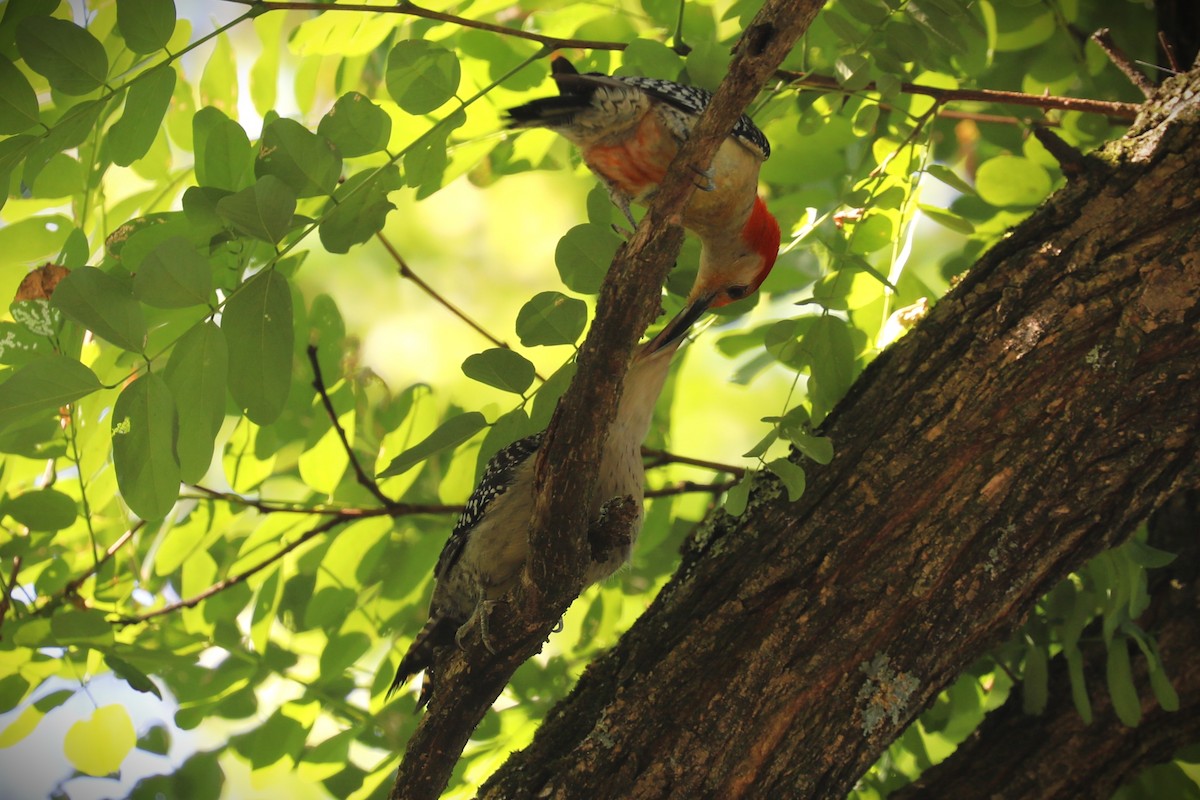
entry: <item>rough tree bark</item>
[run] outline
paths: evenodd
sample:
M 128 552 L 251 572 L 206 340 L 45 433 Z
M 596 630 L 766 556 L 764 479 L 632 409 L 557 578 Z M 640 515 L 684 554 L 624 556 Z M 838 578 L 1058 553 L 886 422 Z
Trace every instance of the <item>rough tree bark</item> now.
M 1071 182 L 985 256 L 923 322 L 874 362 L 823 426 L 838 450 L 828 467 L 805 464 L 809 479 L 805 496 L 791 504 L 774 480 L 763 478 L 741 518 L 718 517 L 691 542 L 677 575 L 617 646 L 588 669 L 574 692 L 549 715 L 530 748 L 513 756 L 480 792 L 486 798 L 635 798 L 842 797 L 892 740 L 969 664 L 1018 627 L 1037 598 L 1088 557 L 1120 541 L 1178 487 L 1197 483 L 1200 347 L 1200 71 L 1166 82 L 1126 137 L 1073 166 Z
M 1200 535 L 1199 494 L 1180 493 L 1151 524 L 1151 543 L 1179 556 L 1168 568 L 1150 571 L 1152 605 L 1138 621 L 1141 627 L 1155 635 L 1165 668 L 1180 698 L 1178 711 L 1166 713 L 1150 694 L 1146 660 L 1135 657 L 1134 683 L 1142 690 L 1142 723 L 1133 729 L 1117 720 L 1109 699 L 1105 674 L 1106 649 L 1097 629 L 1091 646 L 1084 648 L 1085 674 L 1094 717 L 1090 726 L 1078 715 L 1072 702 L 1070 680 L 1065 660 L 1057 657 L 1051 665 L 1048 707 L 1037 718 L 1024 714 L 1019 691 L 984 721 L 948 760 L 923 773 L 917 782 L 889 795 L 889 800 L 908 800 L 959 797 L 1003 797 L 1007 800 L 1052 800 L 1056 798 L 1107 797 L 1122 784 L 1136 777 L 1146 766 L 1170 760 L 1181 746 L 1200 740 Z

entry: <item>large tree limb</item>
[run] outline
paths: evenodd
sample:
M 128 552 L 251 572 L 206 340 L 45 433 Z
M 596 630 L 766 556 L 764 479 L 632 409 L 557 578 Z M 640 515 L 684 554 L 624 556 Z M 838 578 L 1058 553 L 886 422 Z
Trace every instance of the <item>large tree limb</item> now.
M 1063 658 L 1056 658 L 1051 665 L 1047 708 L 1036 718 L 1023 713 L 1019 691 L 989 716 L 947 760 L 922 774 L 917 782 L 889 795 L 889 800 L 1003 796 L 1007 800 L 1049 800 L 1053 798 L 1106 797 L 1150 765 L 1170 760 L 1182 745 L 1200 740 L 1200 542 L 1196 499 L 1183 493 L 1175 497 L 1168 514 L 1159 514 L 1151 526 L 1151 542 L 1179 556 L 1168 568 L 1151 571 L 1152 605 L 1138 621 L 1140 626 L 1155 635 L 1164 667 L 1179 696 L 1180 708 L 1173 712 L 1164 711 L 1150 694 L 1147 662 L 1140 655 L 1134 658 L 1134 684 L 1141 690 L 1142 722 L 1134 729 L 1121 724 L 1113 710 L 1106 685 L 1106 649 L 1097 629 L 1094 640 L 1084 648 L 1085 676 L 1094 717 L 1090 725 L 1075 711 L 1067 666 Z
M 741 519 L 719 518 L 692 543 L 676 576 L 616 648 L 593 664 L 572 695 L 550 714 L 530 748 L 514 756 L 483 789 L 482 798 L 840 797 L 904 728 L 961 670 L 1018 627 L 1037 598 L 1089 556 L 1118 542 L 1179 486 L 1196 484 L 1200 411 L 1200 147 L 1200 72 L 1165 83 L 1128 135 L 1098 154 L 1099 166 L 1082 173 L 984 257 L 922 323 L 871 365 L 824 426 L 838 453 L 826 468 L 808 464 L 808 490 L 791 504 L 775 481 L 763 479 Z

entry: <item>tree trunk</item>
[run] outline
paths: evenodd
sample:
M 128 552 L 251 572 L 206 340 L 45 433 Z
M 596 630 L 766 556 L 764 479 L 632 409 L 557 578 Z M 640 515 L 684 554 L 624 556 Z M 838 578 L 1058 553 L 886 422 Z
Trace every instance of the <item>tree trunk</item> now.
M 574 692 L 550 714 L 529 749 L 514 755 L 481 791 L 481 797 L 600 798 L 842 797 L 885 748 L 963 669 L 1018 627 L 1037 598 L 1086 558 L 1122 540 L 1178 487 L 1195 484 L 1200 402 L 1200 151 L 1199 72 L 1169 80 L 1126 137 L 1073 166 L 1071 182 L 985 256 L 923 322 L 874 362 L 823 426 L 838 454 L 826 468 L 807 463 L 808 489 L 794 504 L 770 477 L 761 478 L 742 517 L 719 516 L 690 543 L 676 576 L 616 647 L 590 667 Z
M 1153 604 L 1139 620 L 1139 626 L 1155 635 L 1164 667 L 1179 696 L 1180 706 L 1176 712 L 1164 712 L 1147 689 L 1142 692 L 1142 721 L 1135 729 L 1121 724 L 1112 708 L 1106 686 L 1106 648 L 1101 640 L 1084 649 L 1085 675 L 1094 716 L 1090 726 L 1077 713 L 1071 698 L 1071 685 L 1065 660 L 1057 657 L 1051 666 L 1047 709 L 1036 718 L 1023 713 L 1019 691 L 989 717 L 947 760 L 924 773 L 917 782 L 889 795 L 889 800 L 961 797 L 1003 797 L 1007 800 L 1049 800 L 1053 798 L 1108 797 L 1120 785 L 1136 777 L 1146 766 L 1170 760 L 1181 746 L 1200 740 L 1200 525 L 1195 496 L 1177 496 L 1168 513 L 1152 523 L 1151 541 L 1157 547 L 1179 554 L 1169 568 L 1151 571 Z M 1134 684 L 1142 688 L 1150 686 L 1145 659 L 1135 657 Z

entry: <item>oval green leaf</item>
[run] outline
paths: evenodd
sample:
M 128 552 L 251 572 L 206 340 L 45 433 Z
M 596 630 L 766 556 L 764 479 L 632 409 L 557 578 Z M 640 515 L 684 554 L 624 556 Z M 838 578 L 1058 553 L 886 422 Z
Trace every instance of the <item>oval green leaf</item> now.
M 1107 683 L 1114 710 L 1121 722 L 1129 727 L 1136 727 L 1141 721 L 1141 707 L 1136 688 L 1133 682 L 1127 640 L 1122 636 L 1118 636 L 1113 639 L 1108 648 L 1106 671 Z
M 149 305 L 161 308 L 179 308 L 205 304 L 209 302 L 212 291 L 212 278 L 210 264 L 187 240 L 179 236 L 172 236 L 159 244 L 141 261 L 133 283 L 133 290 L 136 297 Z
M 396 165 L 387 165 L 377 170 L 366 170 L 353 176 L 336 190 L 336 203 L 332 200 L 326 205 L 324 218 L 319 225 L 319 237 L 326 249 L 334 253 L 346 253 L 353 245 L 364 243 L 383 228 L 387 214 L 396 207 L 388 198 L 388 193 L 405 185 Z
M 15 134 L 26 130 L 39 122 L 39 109 L 36 94 L 23 73 L 8 59 L 0 55 L 0 134 Z
M 518 314 L 516 322 L 516 332 L 524 346 L 541 346 L 574 344 L 583 332 L 587 321 L 587 306 L 584 301 L 569 297 L 559 292 L 547 291 L 536 295 L 524 305 Z
M 237 232 L 273 244 L 279 241 L 291 227 L 296 205 L 296 196 L 292 188 L 276 177 L 268 175 L 258 180 L 254 185 L 219 200 L 216 205 L 217 214 L 232 226 Z
M 458 88 L 461 77 L 460 65 L 454 52 L 433 43 L 415 39 L 400 41 L 389 53 L 385 79 L 389 94 L 405 112 L 412 114 L 424 114 L 433 111 L 453 97 Z
M 978 169 L 976 175 L 976 191 L 985 202 L 998 207 L 1032 207 L 1042 202 L 1049 193 L 1052 185 L 1049 174 L 1043 167 L 1027 158 L 1010 155 L 1001 155 L 984 162 Z
M 68 730 L 64 742 L 64 752 L 73 765 L 81 772 L 93 776 L 104 776 L 117 772 L 125 759 L 136 743 L 136 733 L 128 713 L 122 706 L 114 704 L 97 708 L 90 719 L 78 721 Z
M 199 481 L 207 471 L 212 459 L 215 439 L 224 418 L 228 365 L 228 350 L 223 330 L 209 320 L 190 329 L 176 344 L 165 369 L 164 378 L 176 402 L 180 426 L 177 448 L 182 481 L 192 483 Z
M 141 54 L 153 53 L 163 48 L 169 40 L 175 28 L 176 14 L 174 0 L 117 0 L 117 22 L 118 28 L 128 47 L 135 52 Z
M 94 267 L 85 266 L 75 269 L 56 286 L 50 302 L 67 317 L 121 348 L 134 352 L 142 352 L 146 342 L 147 328 L 142 309 L 134 297 L 129 284 Z
M 294 335 L 292 297 L 285 278 L 276 270 L 267 269 L 254 276 L 230 297 L 221 320 L 229 349 L 229 386 L 231 394 L 250 420 L 260 425 L 267 425 L 277 419 L 285 404 L 291 381 L 292 351 Z
M 535 376 L 535 368 L 529 360 L 507 348 L 492 348 L 467 357 L 462 365 L 462 371 L 469 378 L 505 391 L 521 395 L 529 388 Z
M 7 514 L 19 523 L 32 530 L 41 531 L 57 531 L 68 527 L 76 520 L 76 501 L 69 496 L 51 488 L 26 492 L 14 498 L 6 499 L 0 507 L 0 513 Z
M 343 157 L 353 157 L 365 155 L 384 149 L 389 141 L 391 130 L 391 119 L 383 109 L 369 100 L 365 95 L 353 91 L 342 95 L 318 125 L 318 133 L 333 142 Z M 36 119 L 36 102 L 34 108 Z
M 386 478 L 401 474 L 422 461 L 443 450 L 455 447 L 470 438 L 487 424 L 484 416 L 478 412 L 469 412 L 449 418 L 445 421 L 425 439 L 398 455 L 377 477 Z
M 194 114 L 192 121 L 192 135 L 195 155 L 194 160 L 197 183 L 201 186 L 234 191 L 244 188 L 252 173 L 255 155 L 247 135 L 240 125 L 216 108 L 206 106 Z
M 101 388 L 101 384 L 91 370 L 76 360 L 62 355 L 53 355 L 32 362 L 14 371 L 8 379 L 0 385 L 0 430 L 35 414 L 53 411 Z
M 806 485 L 806 475 L 804 469 L 786 458 L 779 458 L 773 460 L 766 465 L 781 481 L 787 489 L 789 501 L 794 502 L 802 496 Z
M 1045 709 L 1048 699 L 1048 655 L 1045 647 L 1035 643 L 1029 645 L 1026 651 L 1024 669 L 1022 677 L 1022 701 L 1024 713 L 1032 715 L 1041 714 Z
M 128 166 L 148 152 L 160 129 L 174 91 L 177 76 L 173 68 L 163 67 L 152 70 L 149 74 L 139 77 L 128 90 L 122 116 L 112 127 L 105 138 L 112 161 L 121 166 Z
M 46 77 L 52 87 L 68 95 L 84 95 L 100 87 L 107 78 L 108 62 L 103 45 L 85 29 L 68 21 L 48 16 L 35 15 L 25 18 L 17 27 L 17 48 L 27 65 L 36 72 Z
M 294 120 L 286 118 L 276 118 L 265 126 L 255 166 L 255 175 L 260 178 L 269 175 L 275 176 L 293 189 L 298 197 L 326 196 L 332 193 L 341 174 L 342 159 L 331 142 L 323 136 L 313 133 Z
M 582 224 L 572 228 L 560 239 L 555 252 L 555 262 L 564 285 L 573 291 L 585 294 L 597 294 L 611 263 L 622 241 L 610 227 L 596 224 Z
M 149 373 L 139 378 L 123 390 L 114 406 L 112 432 L 113 459 L 118 484 L 123 498 L 132 511 L 144 520 L 162 519 L 171 509 L 178 497 L 181 477 L 176 452 L 178 422 L 175 402 L 164 380 L 155 373 Z

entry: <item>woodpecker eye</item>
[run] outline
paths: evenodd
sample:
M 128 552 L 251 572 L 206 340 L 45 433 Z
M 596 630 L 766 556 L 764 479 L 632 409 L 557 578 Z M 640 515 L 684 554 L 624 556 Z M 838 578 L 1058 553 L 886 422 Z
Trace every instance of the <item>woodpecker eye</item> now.
M 749 291 L 749 286 L 745 285 L 736 285 L 727 288 L 726 292 L 731 300 L 738 300 L 746 296 Z

